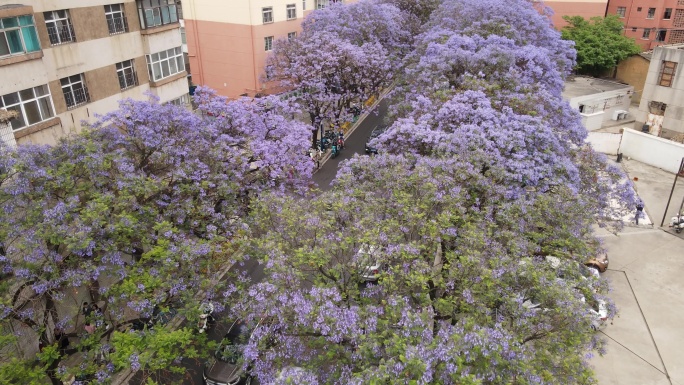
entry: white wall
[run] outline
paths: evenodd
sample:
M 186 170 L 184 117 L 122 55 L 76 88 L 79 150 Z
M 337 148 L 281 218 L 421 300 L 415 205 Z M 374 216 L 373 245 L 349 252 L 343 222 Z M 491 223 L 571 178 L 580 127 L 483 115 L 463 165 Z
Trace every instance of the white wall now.
M 623 135 L 618 133 L 596 132 L 591 132 L 585 141 L 590 144 L 595 151 L 610 155 L 616 155 L 618 152 L 622 136 Z
M 619 150 L 625 156 L 646 164 L 674 173 L 678 172 L 679 166 L 684 155 L 684 144 L 678 143 L 634 130 L 629 128 L 625 128 L 623 134 L 622 141 Z
M 604 120 L 606 114 L 602 111 L 591 114 L 580 113 L 583 125 L 588 131 L 592 131 L 600 129 Z
M 596 119 L 597 120 L 596 114 L 603 111 L 601 123 L 611 120 L 614 112 L 619 110 L 628 112 L 631 101 L 631 96 L 634 90 L 633 86 L 626 86 L 618 90 L 607 91 L 594 94 L 575 97 L 569 100 L 569 105 L 578 111 L 580 105 L 586 105 L 585 109 L 582 115 L 583 122 L 588 130 L 594 130 L 600 128 L 600 122 L 597 127 Z M 621 97 L 620 102 L 615 102 L 617 97 Z M 606 106 L 607 101 L 610 105 Z

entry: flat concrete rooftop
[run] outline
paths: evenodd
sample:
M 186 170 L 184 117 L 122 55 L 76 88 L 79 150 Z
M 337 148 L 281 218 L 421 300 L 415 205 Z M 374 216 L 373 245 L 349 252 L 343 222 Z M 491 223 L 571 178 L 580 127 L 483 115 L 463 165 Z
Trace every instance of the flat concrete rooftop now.
M 576 97 L 590 95 L 610 91 L 623 89 L 631 87 L 630 85 L 602 79 L 582 76 L 574 76 L 565 81 L 565 88 L 562 95 L 565 100 L 569 100 Z

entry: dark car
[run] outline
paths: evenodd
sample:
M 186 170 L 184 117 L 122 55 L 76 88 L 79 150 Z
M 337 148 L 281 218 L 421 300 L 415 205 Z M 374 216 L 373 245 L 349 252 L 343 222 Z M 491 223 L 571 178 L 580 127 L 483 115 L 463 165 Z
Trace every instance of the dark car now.
M 386 131 L 387 127 L 383 126 L 377 126 L 372 130 L 371 134 L 367 140 L 365 146 L 365 153 L 371 155 L 369 154 L 373 154 L 378 155 L 378 148 L 369 144 L 372 140 L 378 137 Z
M 250 385 L 252 381 L 252 377 L 244 370 L 243 359 L 243 350 L 251 335 L 252 331 L 247 324 L 237 319 L 230 327 L 211 360 L 205 367 L 203 374 L 205 384 L 210 385 L 237 385 L 239 384 Z

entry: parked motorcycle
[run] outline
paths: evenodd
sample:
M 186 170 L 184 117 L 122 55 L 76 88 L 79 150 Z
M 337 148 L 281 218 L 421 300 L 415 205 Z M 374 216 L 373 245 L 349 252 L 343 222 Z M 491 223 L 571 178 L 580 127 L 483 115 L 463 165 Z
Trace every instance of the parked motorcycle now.
M 199 333 L 204 333 L 209 327 L 215 323 L 215 320 L 212 315 L 214 311 L 214 305 L 209 302 L 204 302 L 199 306 L 200 314 L 200 318 L 198 322 L 198 329 Z
M 684 215 L 680 214 L 676 215 L 678 216 L 672 217 L 672 218 L 669 226 L 674 228 L 674 229 L 676 233 L 681 233 L 684 228 Z
M 331 147 L 331 156 L 332 158 L 336 158 L 339 153 L 338 145 L 335 143 L 333 143 Z

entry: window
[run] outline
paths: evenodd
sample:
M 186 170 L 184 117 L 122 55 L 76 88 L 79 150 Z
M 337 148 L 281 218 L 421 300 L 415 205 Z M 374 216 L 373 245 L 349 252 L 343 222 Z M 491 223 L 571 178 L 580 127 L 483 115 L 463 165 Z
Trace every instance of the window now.
M 264 24 L 273 22 L 273 11 L 272 7 L 266 7 L 262 8 L 262 16 L 263 22 Z
M 178 17 L 179 8 L 177 5 L 175 0 L 137 0 L 137 5 L 141 27 L 145 29 L 164 25 L 178 22 L 179 16 Z
M 288 33 L 287 37 L 288 41 L 291 41 L 295 39 L 297 35 L 297 32 L 292 32 Z
M 671 19 L 672 13 L 672 8 L 666 8 L 663 17 L 663 19 L 667 20 Z
M 190 105 L 191 101 L 190 96 L 189 94 L 184 94 L 184 95 L 178 98 L 170 100 L 166 103 L 171 104 L 178 106 L 185 106 Z
M 637 32 L 637 27 L 632 27 L 632 32 Z
M 89 97 L 83 74 L 80 74 L 60 79 L 61 86 L 68 109 L 74 108 L 89 102 Z
M 295 19 L 297 18 L 296 11 L 296 4 L 288 4 L 286 7 L 287 15 L 287 19 L 290 20 Z
M 149 55 L 146 55 L 150 79 L 156 81 L 184 71 L 185 70 L 182 50 L 181 47 L 174 48 Z
M 40 46 L 35 27 L 32 15 L 23 15 L 25 16 L 12 17 L 0 19 L 0 57 L 18 54 L 23 54 L 40 50 Z
M 315 0 L 316 2 L 316 9 L 323 9 L 327 7 L 331 4 L 336 3 L 341 1 L 339 0 Z
M 667 61 L 663 61 L 661 67 L 658 83 L 658 85 L 665 87 L 671 87 L 676 71 L 677 66 L 677 62 Z
M 181 39 L 182 44 L 187 44 L 187 40 L 185 27 L 181 27 L 180 29 Z
M 645 28 L 643 33 L 642 36 L 643 39 L 649 39 L 651 30 L 650 28 Z
M 11 125 L 14 131 L 46 120 L 54 116 L 54 111 L 49 89 L 46 84 L 39 86 L 8 94 L 0 97 L 0 108 L 16 111 L 18 114 L 17 118 L 11 120 Z
M 624 18 L 626 13 L 626 7 L 617 7 L 617 14 L 620 18 Z
M 273 36 L 269 36 L 264 38 L 265 50 L 266 51 L 271 51 L 273 47 Z
M 664 29 L 661 29 L 657 31 L 655 40 L 658 42 L 664 42 L 666 37 L 666 32 L 668 32 Z
M 134 60 L 130 59 L 116 64 L 117 73 L 120 87 L 121 91 L 122 90 L 133 87 L 138 85 L 138 81 L 137 76 L 134 65 Z
M 306 10 L 306 0 L 302 0 L 302 9 L 305 10 Z
M 54 45 L 72 42 L 76 41 L 72 23 L 71 23 L 68 10 L 60 10 L 56 11 L 44 12 L 48 34 L 51 44 Z
M 111 5 L 105 5 L 105 15 L 110 35 L 113 34 L 124 33 L 128 31 L 127 21 L 124 15 L 123 9 L 123 4 L 113 4 Z
M 649 8 L 647 14 L 646 18 L 649 19 L 653 19 L 655 15 L 655 12 L 656 8 Z
M 637 12 L 641 12 L 642 11 L 642 7 L 637 7 Z

